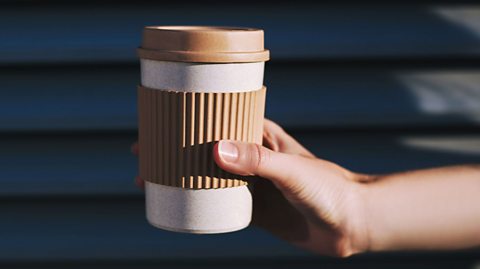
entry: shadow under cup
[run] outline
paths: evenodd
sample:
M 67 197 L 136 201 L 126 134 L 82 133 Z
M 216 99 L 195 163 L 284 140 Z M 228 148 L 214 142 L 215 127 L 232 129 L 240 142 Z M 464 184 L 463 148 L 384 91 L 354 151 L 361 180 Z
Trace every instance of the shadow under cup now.
M 226 139 L 261 144 L 266 90 L 263 84 L 264 63 L 269 57 L 268 50 L 263 49 L 263 31 L 248 28 L 192 27 L 171 27 L 145 27 L 142 46 L 139 50 L 141 65 L 141 84 L 138 88 L 140 166 L 140 176 L 145 182 L 147 220 L 154 226 L 171 231 L 195 233 L 218 233 L 235 231 L 247 227 L 251 220 L 252 208 L 251 184 L 246 178 L 223 171 L 214 163 L 212 151 L 216 141 Z

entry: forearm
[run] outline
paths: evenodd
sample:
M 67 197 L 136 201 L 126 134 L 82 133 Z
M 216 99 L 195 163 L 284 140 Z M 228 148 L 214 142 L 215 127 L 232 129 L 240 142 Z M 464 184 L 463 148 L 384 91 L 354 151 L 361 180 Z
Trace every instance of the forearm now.
M 366 184 L 365 209 L 369 238 L 369 250 L 374 251 L 403 250 L 425 250 L 456 249 L 480 246 L 480 165 L 471 165 L 469 166 L 458 166 L 408 172 L 383 176 L 374 182 Z

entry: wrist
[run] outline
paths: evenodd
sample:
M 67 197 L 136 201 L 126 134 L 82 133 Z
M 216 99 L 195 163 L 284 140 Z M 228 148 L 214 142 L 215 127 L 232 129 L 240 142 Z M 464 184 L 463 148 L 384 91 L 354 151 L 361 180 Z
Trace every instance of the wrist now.
M 370 193 L 370 187 L 368 184 L 364 184 L 357 182 L 352 182 L 351 195 L 352 197 L 349 202 L 350 204 L 347 217 L 345 216 L 348 221 L 346 232 L 348 240 L 349 250 L 349 255 L 364 253 L 371 251 L 371 238 L 372 232 L 370 217 L 369 205 Z

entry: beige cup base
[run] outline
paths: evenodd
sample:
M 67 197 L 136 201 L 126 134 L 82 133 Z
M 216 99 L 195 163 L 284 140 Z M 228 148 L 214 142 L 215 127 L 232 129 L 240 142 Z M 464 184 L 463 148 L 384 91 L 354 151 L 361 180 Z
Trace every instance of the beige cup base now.
M 225 233 L 240 230 L 248 226 L 251 220 L 252 210 L 252 196 L 248 186 L 243 186 L 219 189 L 185 189 L 176 187 L 166 186 L 149 182 L 145 182 L 146 206 L 147 220 L 155 227 L 170 231 L 199 234 Z
M 233 232 L 241 230 L 247 227 L 248 227 L 249 224 L 244 225 L 239 227 L 230 228 L 223 230 L 200 230 L 180 229 L 171 227 L 163 226 L 157 224 L 152 222 L 147 218 L 150 224 L 156 228 L 157 228 L 168 231 L 175 232 L 183 233 L 198 234 L 216 234 Z

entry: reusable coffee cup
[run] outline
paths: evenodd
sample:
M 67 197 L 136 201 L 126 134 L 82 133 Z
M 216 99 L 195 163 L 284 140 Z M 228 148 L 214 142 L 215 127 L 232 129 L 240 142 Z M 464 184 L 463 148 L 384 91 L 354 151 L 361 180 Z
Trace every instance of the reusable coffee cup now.
M 251 220 L 252 206 L 251 184 L 246 178 L 223 171 L 214 163 L 212 150 L 215 142 L 223 139 L 236 140 L 260 144 L 262 139 L 265 97 L 266 90 L 263 84 L 264 64 L 269 58 L 269 51 L 264 49 L 263 30 L 248 28 L 192 26 L 150 26 L 144 28 L 142 45 L 138 50 L 141 63 L 141 84 L 138 88 L 139 130 L 139 175 L 145 182 L 147 220 L 154 226 L 166 230 L 191 233 L 219 233 L 235 231 L 247 227 Z

